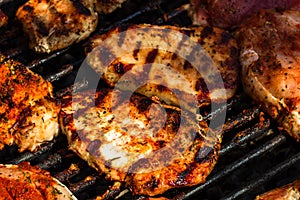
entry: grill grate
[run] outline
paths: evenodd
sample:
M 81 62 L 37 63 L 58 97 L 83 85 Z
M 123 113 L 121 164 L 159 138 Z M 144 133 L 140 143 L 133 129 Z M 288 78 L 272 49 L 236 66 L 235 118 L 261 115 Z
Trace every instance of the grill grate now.
M 227 107 L 221 108 L 214 113 L 209 113 L 204 119 L 210 120 L 222 112 L 226 111 L 228 115 L 223 129 L 224 133 L 223 146 L 220 152 L 219 160 L 215 168 L 205 183 L 195 187 L 171 190 L 162 195 L 171 199 L 191 199 L 195 198 L 208 199 L 253 199 L 254 196 L 267 190 L 300 177 L 300 150 L 299 145 L 276 128 L 276 124 L 248 101 L 241 91 L 235 98 L 228 103 Z M 76 155 L 68 150 L 66 137 L 61 135 L 52 142 L 45 144 L 36 152 L 25 152 L 19 155 L 15 147 L 8 147 L 0 152 L 0 162 L 15 164 L 26 161 L 50 171 L 52 175 L 65 184 L 80 199 L 94 199 L 98 196 L 104 199 L 147 199 L 142 196 L 134 196 L 120 183 L 105 180 L 104 176 L 99 174 Z M 0 45 L 1 50 L 5 49 L 3 53 L 9 57 L 17 59 L 24 63 L 32 70 L 42 75 L 54 85 L 56 98 L 59 98 L 68 93 L 88 87 L 89 80 L 83 77 L 81 82 L 73 83 L 79 66 L 84 62 L 83 42 L 48 55 L 38 55 L 27 49 L 21 29 L 15 22 L 11 24 L 6 30 L 1 30 Z M 130 12 L 119 10 L 117 16 L 100 16 L 103 22 L 99 27 L 98 33 L 103 33 L 114 27 L 128 24 L 145 22 L 159 24 L 165 24 L 190 25 L 190 21 L 186 16 L 186 6 L 187 0 L 179 0 L 175 1 L 165 0 L 150 1 L 146 3 L 131 0 L 129 4 L 143 4 L 132 12 Z M 0 1 L 0 7 L 5 12 L 14 3 L 10 0 Z M 231 181 L 236 183 L 226 184 Z M 248 176 L 240 175 L 244 173 Z

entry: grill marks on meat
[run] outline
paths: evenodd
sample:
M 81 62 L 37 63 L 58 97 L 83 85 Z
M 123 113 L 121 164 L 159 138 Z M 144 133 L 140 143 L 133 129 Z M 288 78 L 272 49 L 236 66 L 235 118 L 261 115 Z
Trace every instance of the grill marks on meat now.
M 58 119 L 59 107 L 52 97 L 52 85 L 40 76 L 33 73 L 20 63 L 6 58 L 2 55 L 0 55 L 0 132 L 0 149 L 7 145 L 17 144 L 20 151 L 28 150 L 33 151 L 44 142 L 52 140 L 58 133 L 59 128 L 58 123 Z
M 300 11 L 286 11 L 282 12 L 266 11 L 262 11 L 252 17 L 243 25 L 237 30 L 236 35 L 241 47 L 240 59 L 242 66 L 242 80 L 245 92 L 249 95 L 259 104 L 292 136 L 300 142 L 300 106 L 299 102 L 300 98 L 300 91 L 299 87 L 300 83 L 299 75 L 300 51 L 300 34 Z
M 117 87 L 123 90 L 129 90 L 137 92 L 150 97 L 157 97 L 163 102 L 177 106 L 181 104 L 184 107 L 190 109 L 196 105 L 200 107 L 208 105 L 213 101 L 218 103 L 223 102 L 232 97 L 237 89 L 238 78 L 238 52 L 236 43 L 229 33 L 221 29 L 209 27 L 202 27 L 182 28 L 171 26 L 160 26 L 143 24 L 141 25 L 134 25 L 124 30 L 119 28 L 113 30 L 106 34 L 99 35 L 92 38 L 90 44 L 86 50 L 87 54 L 87 61 L 98 74 L 112 87 Z
M 255 200 L 296 200 L 300 199 L 300 180 L 297 180 L 292 183 L 272 190 L 263 194 L 257 196 Z
M 51 177 L 49 172 L 39 169 L 40 168 L 30 166 L 29 163 L 22 163 L 18 165 L 4 165 L 0 164 L 0 185 L 1 199 L 13 200 L 14 199 L 18 200 L 27 199 L 35 200 L 44 199 L 54 199 L 67 200 L 76 199 L 66 187 L 57 180 Z
M 220 138 L 215 136 L 213 132 L 210 131 L 206 122 L 199 122 L 195 120 L 195 116 L 184 111 L 180 111 L 171 109 L 164 109 L 161 104 L 152 102 L 149 98 L 137 94 L 133 94 L 118 90 L 103 90 L 95 93 L 88 91 L 71 96 L 66 96 L 62 101 L 62 109 L 60 115 L 60 119 L 63 131 L 67 136 L 70 148 L 97 170 L 106 174 L 109 179 L 126 182 L 134 194 L 155 195 L 160 194 L 171 188 L 195 185 L 205 181 L 205 179 L 215 165 L 220 147 Z
M 267 0 L 263 1 L 259 0 L 229 0 L 190 0 L 191 6 L 189 12 L 194 24 L 206 24 L 208 21 L 210 25 L 226 28 L 231 28 L 239 25 L 247 18 L 259 11 L 263 9 L 275 9 L 282 10 L 291 9 L 295 9 L 299 10 L 300 6 L 300 0 L 280 0 L 282 1 L 274 0 Z
M 108 14 L 116 10 L 116 9 L 121 7 L 123 3 L 127 1 L 128 0 L 97 0 L 96 7 L 97 12 L 100 13 L 104 14 Z
M 44 0 L 30 0 L 19 8 L 16 15 L 18 20 L 22 23 L 24 32 L 27 33 L 30 40 L 29 46 L 37 52 L 42 53 L 48 53 L 56 50 L 65 48 L 86 38 L 95 30 L 98 20 L 98 15 L 94 10 L 95 4 L 94 0 L 52 0 L 48 1 Z

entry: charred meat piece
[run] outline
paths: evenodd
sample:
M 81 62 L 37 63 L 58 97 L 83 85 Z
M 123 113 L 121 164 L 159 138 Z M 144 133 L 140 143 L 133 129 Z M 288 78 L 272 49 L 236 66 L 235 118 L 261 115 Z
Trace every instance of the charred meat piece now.
M 67 47 L 72 44 L 80 41 L 88 37 L 96 28 L 98 20 L 98 15 L 94 10 L 95 4 L 95 0 L 52 0 L 48 1 L 44 0 L 30 0 L 19 8 L 16 14 L 18 20 L 22 23 L 24 32 L 28 35 L 30 41 L 29 46 L 37 52 L 42 53 L 46 53 Z
M 212 102 L 225 102 L 234 95 L 238 84 L 238 49 L 235 41 L 229 33 L 223 30 L 206 26 L 206 27 L 181 28 L 173 26 L 160 26 L 143 24 L 141 25 L 134 25 L 124 30 L 117 28 L 106 34 L 96 36 L 92 38 L 90 44 L 87 48 L 87 63 L 112 87 L 117 87 L 123 90 L 132 90 L 152 98 L 157 97 L 163 102 L 176 106 L 181 105 L 186 108 L 190 109 L 192 107 L 196 108 L 208 105 Z
M 1 199 L 13 200 L 14 199 L 18 200 L 27 199 L 46 199 L 69 200 L 76 199 L 68 189 L 56 179 L 50 176 L 50 173 L 48 172 L 32 166 L 28 163 L 22 163 L 18 165 L 6 165 L 0 164 L 0 185 Z
M 220 147 L 221 138 L 213 130 L 212 132 L 205 121 L 198 121 L 194 115 L 187 112 L 174 109 L 164 108 L 161 104 L 152 102 L 148 97 L 133 93 L 129 93 L 114 89 L 116 90 L 105 90 L 94 93 L 90 91 L 86 91 L 72 96 L 65 96 L 62 100 L 62 109 L 60 115 L 60 120 L 63 132 L 67 135 L 70 149 L 77 153 L 83 159 L 100 172 L 105 173 L 107 178 L 114 180 L 125 182 L 134 194 L 140 194 L 153 196 L 164 192 L 168 189 L 195 185 L 205 181 L 207 176 L 215 165 Z
M 300 91 L 299 87 L 300 83 L 300 78 L 299 74 L 300 68 L 300 11 L 286 11 L 282 12 L 268 11 L 261 11 L 243 23 L 243 24 L 236 32 L 236 37 L 239 42 L 241 48 L 240 59 L 242 66 L 242 81 L 245 92 L 255 100 L 272 117 L 293 137 L 298 141 L 300 141 Z
M 118 8 L 121 7 L 124 2 L 128 0 L 97 0 L 96 9 L 96 10 L 100 15 L 100 13 L 103 14 L 108 14 L 114 11 Z
M 272 190 L 261 195 L 258 195 L 255 200 L 296 200 L 300 199 L 300 180 L 297 180 L 292 183 Z
M 8 23 L 8 16 L 5 14 L 0 10 L 0 28 L 4 26 Z
M 194 24 L 202 24 L 208 21 L 211 25 L 224 28 L 231 28 L 239 25 L 247 18 L 259 11 L 263 9 L 275 9 L 282 10 L 291 9 L 295 9 L 299 10 L 300 6 L 300 0 L 280 0 L 282 1 L 274 0 L 267 0 L 263 1 L 259 0 L 201 0 L 190 0 L 190 4 L 191 6 L 189 12 Z
M 40 145 L 45 142 L 52 140 L 57 135 L 59 131 L 58 119 L 59 107 L 57 103 L 52 96 L 52 85 L 40 76 L 34 73 L 18 62 L 6 58 L 2 55 L 0 55 L 0 150 L 6 145 L 10 145 L 14 144 L 18 145 L 20 151 L 28 150 L 33 151 Z

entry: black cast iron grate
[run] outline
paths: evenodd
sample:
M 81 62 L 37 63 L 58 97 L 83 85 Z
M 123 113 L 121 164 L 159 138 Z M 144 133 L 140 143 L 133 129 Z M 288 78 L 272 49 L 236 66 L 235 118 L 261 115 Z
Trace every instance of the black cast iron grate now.
M 226 122 L 223 129 L 224 133 L 223 145 L 220 154 L 218 163 L 205 183 L 194 187 L 171 190 L 160 196 L 172 199 L 253 199 L 256 195 L 294 180 L 300 177 L 300 146 L 288 136 L 277 129 L 276 124 L 255 107 L 240 90 L 237 96 L 229 102 L 227 107 L 206 116 L 206 120 L 210 120 L 221 112 L 227 111 Z M 147 199 L 147 197 L 139 196 L 133 196 L 128 189 L 118 182 L 113 182 L 105 180 L 104 176 L 99 174 L 76 155 L 68 149 L 66 137 L 61 135 L 53 141 L 43 145 L 40 150 L 34 153 L 26 152 L 19 154 L 14 146 L 5 148 L 0 154 L 0 162 L 16 164 L 26 161 L 31 163 L 51 172 L 51 174 L 62 182 L 80 199 L 94 199 L 98 196 L 104 199 Z M 21 61 L 34 71 L 40 74 L 53 83 L 57 99 L 69 92 L 87 87 L 89 82 L 88 76 L 82 77 L 82 81 L 74 83 L 77 71 L 84 60 L 83 46 L 85 41 L 81 43 L 53 53 L 49 55 L 44 54 L 38 55 L 27 49 L 26 37 L 22 32 L 18 23 L 14 21 L 13 14 L 18 6 L 26 1 L 20 1 L 16 2 L 8 0 L 0 2 L 0 8 L 10 16 L 10 22 L 7 28 L 0 30 L 0 51 L 9 57 Z M 191 21 L 187 16 L 185 9 L 187 0 L 170 1 L 166 0 L 147 1 L 131 0 L 125 6 L 109 16 L 100 16 L 100 23 L 97 32 L 103 33 L 116 26 L 134 23 L 174 24 L 185 26 L 190 25 Z

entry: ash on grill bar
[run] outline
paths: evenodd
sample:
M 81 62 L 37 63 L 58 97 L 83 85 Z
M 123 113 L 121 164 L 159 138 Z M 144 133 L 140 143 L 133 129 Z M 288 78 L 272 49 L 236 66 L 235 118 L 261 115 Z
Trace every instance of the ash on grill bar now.
M 299 134 L 297 129 L 298 119 L 298 86 L 299 41 L 299 12 L 300 4 L 299 0 L 269 1 L 233 1 L 223 0 L 216 1 L 208 0 L 156 0 L 152 1 L 132 0 L 85 0 L 43 1 L 25 0 L 17 1 L 5 0 L 0 2 L 0 51 L 1 55 L 0 122 L 1 141 L 0 162 L 0 179 L 9 182 L 15 182 L 17 178 L 23 181 L 20 186 L 41 194 L 45 188 L 49 192 L 46 184 L 38 178 L 41 174 L 54 181 L 64 192 L 58 196 L 74 194 L 73 199 L 240 199 L 267 199 L 286 198 L 299 199 L 300 159 L 300 145 L 296 140 Z M 83 131 L 71 130 L 73 123 L 73 115 L 67 112 L 71 103 L 76 104 L 76 97 L 86 94 L 97 86 L 96 105 L 99 112 L 104 112 L 100 105 L 109 104 L 107 91 L 112 89 L 126 71 L 151 61 L 166 64 L 171 57 L 170 66 L 180 63 L 185 66 L 176 66 L 183 74 L 191 71 L 183 58 L 175 58 L 170 52 L 156 51 L 155 55 L 149 48 L 127 54 L 121 59 L 114 59 L 99 81 L 99 63 L 104 63 L 108 60 L 86 60 L 86 53 L 91 51 L 114 33 L 127 31 L 134 27 L 149 27 L 159 27 L 163 30 L 167 27 L 195 37 L 221 69 L 221 76 L 230 95 L 221 100 L 227 103 L 218 102 L 217 109 L 211 110 L 209 100 L 205 99 L 197 116 L 197 126 L 183 117 L 184 123 L 191 125 L 187 130 L 198 134 L 185 157 L 177 160 L 178 163 L 161 169 L 160 173 L 134 174 L 134 167 L 126 166 L 130 170 L 120 172 L 112 167 L 118 164 L 118 159 L 102 160 L 100 148 L 114 146 L 104 139 L 110 137 L 114 143 L 123 140 L 113 140 L 117 132 L 112 121 L 99 117 L 102 124 L 92 121 Z M 151 92 L 141 87 L 131 98 L 132 102 L 127 106 L 137 105 L 134 115 L 154 123 L 151 113 L 159 113 L 167 117 L 171 125 L 163 128 L 174 132 L 179 121 L 174 119 L 186 112 L 185 108 L 189 108 L 187 99 L 181 111 L 175 99 L 168 102 L 170 92 L 176 84 L 169 88 L 155 87 Z M 171 135 L 170 131 L 164 135 L 164 141 L 156 141 L 157 136 L 141 144 L 137 142 L 131 147 L 142 156 L 147 151 L 163 147 Z M 209 123 L 218 120 L 221 116 L 226 116 L 224 124 L 211 131 L 221 131 L 221 137 L 208 144 L 204 143 Z M 85 140 L 92 140 L 87 131 L 98 133 L 94 126 L 104 127 L 104 122 L 110 125 L 108 135 L 102 127 L 102 134 L 88 145 L 78 139 L 78 134 L 87 134 Z M 0 183 L 0 199 L 6 195 L 11 199 L 26 199 L 20 191 Z M 138 44 L 143 44 L 140 38 L 125 34 L 116 41 L 112 40 L 103 52 L 119 53 L 116 45 L 122 44 L 122 39 L 130 38 Z M 47 120 L 65 130 L 56 131 L 49 137 L 42 137 L 48 127 L 42 127 L 41 120 L 47 124 Z M 197 91 L 206 97 L 211 94 L 203 81 L 194 84 Z M 132 158 L 136 169 L 141 169 L 148 159 Z M 42 128 L 37 139 L 32 141 L 27 137 L 37 132 L 37 128 Z M 6 172 L 16 170 L 23 172 L 13 176 L 7 176 Z M 194 24 L 200 24 L 205 28 L 198 34 Z M 157 45 L 168 44 L 163 40 L 172 38 L 165 35 Z M 191 55 L 197 55 L 194 48 L 187 46 L 186 51 L 190 50 Z M 83 108 L 77 114 L 88 114 L 90 110 Z M 144 33 L 147 39 L 162 37 Z M 83 107 L 93 103 L 87 97 Z M 46 93 L 33 96 L 34 92 L 40 90 Z M 48 199 L 62 192 L 55 190 Z M 37 84 L 50 85 L 45 90 Z M 93 156 L 85 154 L 87 151 L 94 152 Z M 162 176 L 167 172 L 174 177 Z M 191 56 L 187 60 L 200 60 Z M 230 51 L 220 46 L 226 44 Z M 149 68 L 151 73 L 158 68 Z M 161 75 L 164 71 L 151 74 Z M 39 122 L 37 127 L 32 119 Z M 232 45 L 236 39 L 238 46 Z M 23 70 L 20 74 L 13 70 Z M 266 78 L 266 70 L 271 78 Z M 77 95 L 70 99 L 73 92 Z M 146 139 L 139 136 L 136 140 Z M 133 135 L 124 135 L 127 139 Z M 114 100 L 122 101 L 115 96 Z M 109 117 L 110 109 L 105 116 Z M 188 79 L 193 86 L 193 80 Z M 27 88 L 37 88 L 34 91 Z M 64 109 L 59 111 L 59 105 Z M 117 107 L 125 106 L 120 103 Z M 135 140 L 128 140 L 133 144 Z M 55 108 L 49 112 L 50 107 Z

